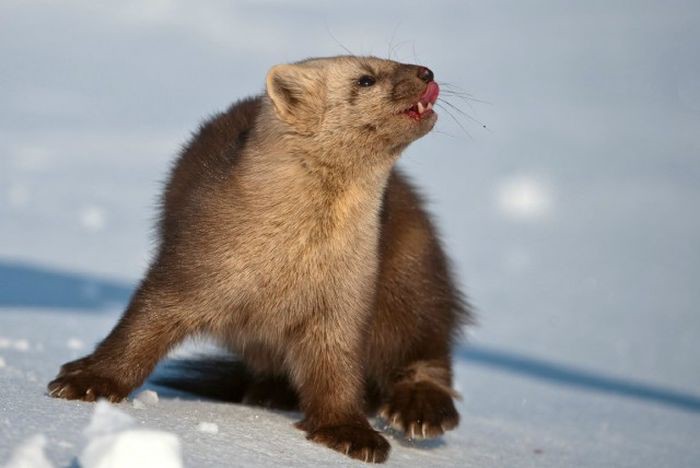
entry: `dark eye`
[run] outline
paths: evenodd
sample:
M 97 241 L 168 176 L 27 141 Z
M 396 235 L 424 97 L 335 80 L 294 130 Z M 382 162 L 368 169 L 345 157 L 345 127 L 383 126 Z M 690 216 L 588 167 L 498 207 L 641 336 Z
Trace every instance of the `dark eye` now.
M 376 83 L 376 79 L 373 77 L 369 75 L 362 75 L 357 81 L 358 86 L 367 87 L 374 85 Z

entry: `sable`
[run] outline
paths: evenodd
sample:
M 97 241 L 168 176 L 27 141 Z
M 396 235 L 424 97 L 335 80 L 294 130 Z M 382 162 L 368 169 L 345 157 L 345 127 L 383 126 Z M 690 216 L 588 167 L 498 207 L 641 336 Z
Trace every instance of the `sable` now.
M 434 437 L 458 425 L 459 417 L 453 402 L 451 350 L 462 325 L 470 319 L 469 309 L 454 284 L 438 236 L 417 192 L 394 165 L 404 147 L 431 130 L 438 116 L 431 110 L 439 91 L 428 68 L 369 57 L 342 56 L 275 66 L 267 73 L 266 94 L 240 101 L 202 125 L 173 167 L 162 200 L 158 250 L 149 269 L 118 324 L 90 355 L 64 365 L 47 389 L 52 396 L 70 399 L 119 401 L 144 382 L 159 360 L 188 335 L 209 335 L 237 356 L 237 361 L 212 361 L 182 378 L 168 380 L 169 384 L 234 401 L 302 409 L 305 418 L 297 424 L 310 439 L 364 461 L 383 462 L 391 449 L 386 439 L 371 427 L 365 414 L 375 410 L 409 437 Z

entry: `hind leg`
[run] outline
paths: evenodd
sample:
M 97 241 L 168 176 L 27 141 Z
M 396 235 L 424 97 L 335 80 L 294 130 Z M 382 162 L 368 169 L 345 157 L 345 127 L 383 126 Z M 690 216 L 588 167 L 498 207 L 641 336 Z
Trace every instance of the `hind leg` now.
M 158 361 L 176 344 L 184 338 L 186 332 L 193 332 L 192 326 L 184 322 L 183 305 L 179 294 L 170 294 L 151 279 L 147 278 L 135 294 L 127 310 L 107 338 L 102 341 L 91 355 L 62 365 L 58 375 L 48 386 L 49 395 L 59 398 L 92 401 L 102 398 L 115 402 L 122 400 L 134 389 L 140 385 L 151 372 Z M 189 320 L 195 314 L 186 314 Z
M 451 373 L 449 367 L 439 360 L 431 361 L 418 361 L 411 364 L 400 371 L 391 385 L 384 405 L 380 408 L 379 413 L 394 429 L 404 432 L 408 438 L 415 439 L 434 438 L 457 426 L 459 422 L 459 415 L 455 407 L 453 399 L 459 395 L 451 387 Z

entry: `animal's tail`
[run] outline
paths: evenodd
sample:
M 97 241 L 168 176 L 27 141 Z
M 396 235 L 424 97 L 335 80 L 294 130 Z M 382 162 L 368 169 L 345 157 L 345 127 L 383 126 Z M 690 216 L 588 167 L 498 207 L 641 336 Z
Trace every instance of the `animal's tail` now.
M 238 403 L 242 401 L 253 379 L 252 375 L 243 363 L 233 357 L 215 356 L 201 356 L 196 358 L 180 359 L 170 359 L 159 365 L 156 371 L 149 379 L 149 383 L 186 392 L 198 396 L 214 400 Z
M 150 384 L 186 392 L 193 395 L 213 400 L 254 405 L 283 410 L 293 410 L 298 408 L 298 399 L 296 393 L 291 387 L 286 377 L 272 376 L 256 376 L 239 360 L 232 356 L 200 356 L 195 358 L 179 359 L 170 359 L 159 365 L 156 371 L 149 379 Z

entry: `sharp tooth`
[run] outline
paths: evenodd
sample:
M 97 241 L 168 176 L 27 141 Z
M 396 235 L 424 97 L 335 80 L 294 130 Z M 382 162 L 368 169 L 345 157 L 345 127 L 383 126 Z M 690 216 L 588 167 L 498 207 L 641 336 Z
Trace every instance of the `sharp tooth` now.
M 422 102 L 419 101 L 417 105 L 419 114 L 422 114 L 424 111 L 424 107 L 422 103 Z
M 433 106 L 432 102 L 429 102 L 426 107 L 426 110 L 432 110 Z

